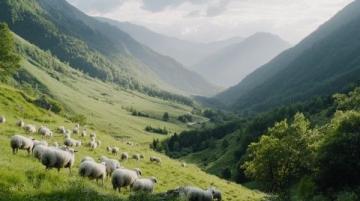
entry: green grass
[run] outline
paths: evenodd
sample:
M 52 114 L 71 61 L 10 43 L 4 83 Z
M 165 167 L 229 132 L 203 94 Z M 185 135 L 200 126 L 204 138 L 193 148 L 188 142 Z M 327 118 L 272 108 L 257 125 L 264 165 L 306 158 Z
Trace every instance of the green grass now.
M 31 200 L 43 200 L 44 195 L 48 199 L 63 200 L 62 198 L 69 196 L 69 199 L 76 198 L 76 194 L 92 197 L 98 195 L 100 200 L 103 195 L 111 200 L 122 198 L 126 199 L 129 194 L 126 190 L 120 194 L 114 192 L 111 188 L 110 181 L 106 181 L 105 187 L 79 177 L 76 172 L 81 158 L 87 155 L 97 158 L 103 155 L 109 155 L 104 148 L 107 146 L 119 146 L 121 151 L 125 151 L 131 153 L 143 153 L 146 158 L 142 161 L 136 161 L 132 160 L 122 163 L 125 167 L 131 168 L 138 167 L 142 169 L 145 176 L 155 176 L 160 180 L 156 188 L 156 192 L 163 192 L 181 185 L 195 185 L 205 188 L 211 185 L 216 186 L 224 192 L 224 200 L 232 201 L 250 200 L 259 200 L 265 195 L 259 192 L 253 191 L 241 186 L 218 178 L 207 174 L 192 164 L 184 168 L 181 167 L 181 163 L 154 152 L 149 149 L 147 145 L 139 143 L 144 140 L 136 141 L 137 138 L 131 138 L 136 142 L 135 146 L 129 146 L 122 140 L 111 136 L 102 131 L 96 130 L 99 138 L 103 143 L 101 147 L 93 152 L 84 146 L 80 148 L 76 156 L 76 163 L 73 169 L 73 174 L 70 176 L 67 170 L 63 170 L 59 173 L 54 170 L 46 172 L 41 164 L 23 151 L 16 155 L 12 155 L 9 143 L 9 138 L 13 135 L 19 133 L 25 135 L 23 131 L 15 126 L 16 119 L 21 118 L 38 126 L 45 123 L 41 121 L 47 120 L 46 124 L 53 129 L 63 124 L 68 128 L 72 128 L 74 124 L 63 118 L 38 108 L 24 99 L 21 92 L 6 86 L 0 86 L 0 114 L 7 116 L 7 123 L 0 125 L 0 149 L 1 153 L 0 158 L 0 196 L 7 199 L 20 200 L 27 198 Z M 151 164 L 148 160 L 150 155 L 161 157 L 163 161 L 162 165 Z M 63 143 L 63 136 L 56 133 L 54 137 L 48 140 L 51 143 L 55 142 Z M 83 140 L 83 142 L 89 141 L 89 138 L 82 139 L 81 137 L 74 136 L 74 138 Z M 37 139 L 42 139 L 37 134 L 33 136 Z M 15 109 L 21 105 L 21 110 Z M 30 116 L 26 115 L 29 113 L 33 114 Z M 38 119 L 38 121 L 33 121 L 33 119 Z M 132 118 L 130 114 L 128 118 Z

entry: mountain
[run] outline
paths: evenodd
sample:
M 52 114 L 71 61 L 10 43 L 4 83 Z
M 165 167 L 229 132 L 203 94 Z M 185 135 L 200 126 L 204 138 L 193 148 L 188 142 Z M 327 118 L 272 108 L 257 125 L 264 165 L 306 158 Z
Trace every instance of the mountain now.
M 219 86 L 229 87 L 237 84 L 246 76 L 272 59 L 280 53 L 289 48 L 291 46 L 279 37 L 268 33 L 257 33 L 239 43 L 235 43 L 222 49 L 207 57 L 193 67 L 199 74 L 203 75 L 206 79 Z
M 284 52 L 248 76 L 237 85 L 216 96 L 217 99 L 239 111 L 251 110 L 256 111 L 262 111 L 274 106 L 278 106 L 283 104 L 301 101 L 315 96 L 328 95 L 346 88 L 350 84 L 359 81 L 360 73 L 360 11 L 360 1 L 354 1 L 337 14 L 331 19 L 294 47 Z
M 199 43 L 182 40 L 172 37 L 167 36 L 157 33 L 142 26 L 137 25 L 127 22 L 121 22 L 105 18 L 98 18 L 98 19 L 108 23 L 117 27 L 125 32 L 129 34 L 135 39 L 141 43 L 146 45 L 161 54 L 169 56 L 175 59 L 183 64 L 193 70 L 191 67 L 209 55 L 229 45 L 240 42 L 244 39 L 241 37 L 236 37 L 225 40 L 218 41 L 210 43 Z
M 139 43 L 124 32 L 114 27 L 86 15 L 63 0 L 40 0 L 18 1 L 5 0 L 0 2 L 0 21 L 6 22 L 13 31 L 25 39 L 45 50 L 49 50 L 54 55 L 64 62 L 68 62 L 71 66 L 101 80 L 113 82 L 132 89 L 157 88 L 180 93 L 210 95 L 215 93 L 216 89 L 199 75 L 186 69 L 172 58 L 160 55 L 149 48 Z

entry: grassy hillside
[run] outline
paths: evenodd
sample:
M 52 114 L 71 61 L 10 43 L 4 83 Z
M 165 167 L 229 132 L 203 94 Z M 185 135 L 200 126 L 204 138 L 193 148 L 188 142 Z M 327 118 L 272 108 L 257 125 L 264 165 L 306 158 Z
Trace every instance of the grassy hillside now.
M 182 169 L 180 161 L 173 160 L 163 155 L 156 153 L 149 148 L 149 143 L 155 138 L 163 138 L 165 136 L 144 132 L 145 126 L 166 127 L 172 132 L 178 132 L 187 129 L 186 125 L 176 120 L 176 116 L 191 112 L 192 108 L 175 102 L 166 101 L 123 89 L 111 84 L 107 84 L 72 69 L 55 58 L 23 40 L 17 36 L 18 50 L 23 55 L 22 70 L 28 74 L 30 81 L 26 83 L 34 90 L 34 97 L 29 96 L 18 90 L 6 85 L 0 85 L 0 115 L 6 116 L 8 122 L 0 125 L 0 189 L 1 199 L 8 200 L 100 200 L 161 200 L 160 195 L 154 195 L 153 199 L 148 196 L 142 199 L 140 195 L 131 198 L 126 190 L 120 194 L 113 191 L 108 179 L 104 187 L 86 179 L 81 179 L 76 172 L 81 158 L 88 155 L 97 158 L 103 155 L 112 156 L 106 152 L 106 146 L 118 146 L 122 152 L 137 153 L 143 153 L 146 158 L 142 161 L 136 161 L 132 160 L 122 163 L 125 167 L 131 168 L 138 167 L 142 169 L 145 176 L 156 176 L 159 180 L 155 193 L 164 192 L 182 185 L 193 185 L 205 188 L 213 184 L 224 192 L 224 200 L 234 201 L 243 200 L 253 201 L 262 199 L 265 195 L 261 192 L 253 191 L 231 182 L 209 175 L 194 165 L 189 165 Z M 15 126 L 16 119 L 20 119 L 38 126 L 47 125 L 53 130 L 62 125 L 68 128 L 73 128 L 75 123 L 64 117 L 71 117 L 75 114 L 86 116 L 86 128 L 96 132 L 98 139 L 102 141 L 101 147 L 94 151 L 90 151 L 88 147 L 82 146 L 76 156 L 76 163 L 72 176 L 65 169 L 59 173 L 55 171 L 45 171 L 43 166 L 32 157 L 23 152 L 13 157 L 9 144 L 10 137 L 15 134 L 21 134 L 26 135 L 23 130 Z M 33 102 L 37 97 L 36 89 L 41 93 L 46 93 L 61 104 L 65 109 L 58 115 L 35 106 Z M 151 118 L 147 118 L 132 116 L 128 108 L 132 108 L 150 114 Z M 152 155 L 162 157 L 162 165 L 151 164 L 148 159 Z M 57 134 L 47 141 L 51 143 L 57 142 L 62 143 L 64 139 L 62 135 Z M 171 116 L 169 123 L 160 120 L 164 112 L 168 112 Z M 91 139 L 72 136 L 85 144 Z M 127 145 L 128 140 L 134 142 L 134 146 Z M 33 138 L 42 139 L 36 133 Z

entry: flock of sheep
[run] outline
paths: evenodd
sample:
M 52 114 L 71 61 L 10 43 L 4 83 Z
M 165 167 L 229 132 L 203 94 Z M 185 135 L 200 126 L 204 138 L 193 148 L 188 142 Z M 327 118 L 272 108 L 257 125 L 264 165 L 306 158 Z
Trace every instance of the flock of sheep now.
M 64 135 L 64 142 L 62 146 L 55 142 L 53 145 L 49 145 L 45 140 L 40 141 L 20 135 L 15 135 L 10 138 L 10 145 L 14 154 L 18 154 L 18 150 L 26 150 L 28 154 L 32 154 L 47 170 L 55 168 L 59 171 L 63 168 L 68 168 L 70 173 L 75 161 L 75 154 L 77 151 L 73 148 L 82 146 L 82 141 L 71 138 L 71 134 L 78 134 L 85 138 L 87 135 L 86 127 L 81 131 L 79 123 L 72 130 L 68 130 L 61 126 L 57 130 L 58 133 Z M 132 169 L 128 169 L 120 165 L 118 160 L 109 158 L 105 156 L 101 156 L 98 162 L 90 156 L 86 156 L 81 161 L 78 172 L 81 177 L 89 178 L 91 180 L 101 181 L 103 186 L 106 178 L 111 178 L 113 189 L 120 192 L 121 188 L 125 188 L 130 187 L 130 191 L 135 192 L 139 192 L 152 193 L 157 182 L 156 177 L 142 178 L 142 171 L 138 168 Z M 221 192 L 212 187 L 206 190 L 195 187 L 180 187 L 176 189 L 167 191 L 167 193 L 181 196 L 190 201 L 211 201 L 216 200 L 221 201 Z M 17 126 L 22 128 L 29 134 L 34 134 L 37 132 L 44 138 L 53 137 L 53 132 L 46 126 L 41 126 L 38 130 L 34 125 L 28 124 L 20 120 L 16 122 Z M 96 134 L 94 132 L 90 134 L 90 141 L 86 144 L 92 150 L 96 149 L 101 145 L 101 141 L 96 138 Z M 118 155 L 121 150 L 117 147 L 112 147 L 108 146 L 105 150 L 114 155 Z M 124 161 L 129 159 L 129 154 L 125 152 L 120 154 L 120 160 Z M 151 155 L 150 162 L 161 164 L 161 159 Z M 131 159 L 140 160 L 145 157 L 141 154 L 132 154 Z M 0 125 L 6 122 L 6 118 L 0 115 Z M 185 167 L 186 163 L 182 163 L 182 167 Z M 128 146 L 134 143 L 127 142 Z

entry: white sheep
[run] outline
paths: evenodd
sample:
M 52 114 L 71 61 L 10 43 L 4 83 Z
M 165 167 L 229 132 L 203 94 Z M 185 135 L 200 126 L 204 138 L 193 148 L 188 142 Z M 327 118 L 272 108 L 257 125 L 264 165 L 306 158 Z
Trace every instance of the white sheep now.
M 116 160 L 114 159 L 110 159 L 105 156 L 101 156 L 100 159 L 100 161 L 105 163 L 106 167 L 106 170 L 107 176 L 111 176 L 112 172 L 121 167 L 120 163 Z
M 120 192 L 122 187 L 126 187 L 132 185 L 134 181 L 140 177 L 141 175 L 141 171 L 138 169 L 131 170 L 123 168 L 122 168 L 115 170 L 112 175 L 112 182 L 113 188 L 114 190 L 118 190 Z
M 128 160 L 129 156 L 127 152 L 123 152 L 121 155 L 121 160 L 123 161 L 124 160 Z
M 214 199 L 214 195 L 215 195 L 217 194 L 215 193 L 220 191 L 217 191 L 213 188 L 210 188 L 206 190 L 201 189 L 197 187 L 187 186 L 189 187 L 181 187 L 175 190 L 182 198 L 184 198 L 189 201 L 213 201 Z M 216 197 L 217 201 L 221 201 L 221 194 L 220 197 Z
M 28 124 L 23 127 L 26 132 L 29 133 L 36 133 L 36 127 L 34 125 Z
M 78 127 L 74 127 L 72 131 L 73 134 L 79 134 L 80 128 Z
M 39 145 L 43 145 L 48 146 L 48 143 L 45 141 L 33 140 L 33 148 L 34 148 Z
M 181 165 L 181 167 L 187 167 L 187 164 L 184 162 L 182 162 Z
M 91 141 L 90 141 L 89 145 L 91 150 L 95 150 L 97 148 L 101 145 L 101 141 L 97 140 L 99 141 L 95 141 L 93 140 Z
M 16 126 L 21 127 L 19 128 L 23 128 L 25 126 L 25 122 L 23 120 L 19 120 L 16 122 Z
M 6 123 L 6 118 L 4 116 L 0 116 L 0 124 L 2 124 Z
M 39 130 L 38 128 L 38 133 L 44 137 L 52 137 L 53 133 L 52 132 L 48 127 L 44 126 L 40 126 Z
M 65 145 L 69 147 L 80 147 L 81 145 L 81 141 L 76 140 L 71 138 L 67 136 L 64 142 L 64 146 Z
M 158 157 L 151 156 L 150 158 L 150 162 L 152 162 L 156 163 L 161 164 L 161 159 Z
M 42 156 L 44 152 L 48 149 L 48 146 L 41 144 L 37 145 L 36 145 L 33 150 L 33 156 L 40 161 L 41 161 Z
M 139 160 L 140 160 L 142 155 L 140 154 L 133 154 L 132 157 L 132 159 Z
M 65 135 L 67 132 L 66 128 L 63 126 L 59 126 L 61 127 L 58 127 L 57 131 L 61 134 Z
M 106 152 L 111 152 L 112 151 L 112 147 L 108 146 L 107 146 L 106 150 L 108 151 Z
M 82 158 L 81 163 L 85 161 L 91 161 L 95 162 L 95 159 L 89 156 L 84 156 L 86 157 Z
M 79 171 L 79 175 L 82 177 L 86 177 L 92 180 L 92 179 L 96 179 L 97 183 L 100 178 L 102 181 L 102 185 L 104 185 L 104 181 L 106 177 L 106 167 L 104 162 L 102 163 L 97 163 L 93 161 L 86 160 L 80 164 Z
M 117 155 L 119 153 L 120 149 L 117 147 L 113 147 L 111 148 L 111 152 L 113 155 Z
M 96 134 L 97 133 L 93 132 L 90 134 L 90 138 L 96 138 Z
M 136 179 L 130 187 L 131 191 L 135 191 L 135 192 L 139 191 L 148 193 L 152 193 L 154 189 L 155 184 L 157 183 L 157 179 L 154 177 L 150 177 L 152 178 L 140 178 Z
M 34 145 L 34 143 L 32 139 L 19 135 L 13 135 L 15 136 L 11 137 L 10 144 L 14 155 L 15 154 L 17 153 L 19 149 L 23 150 L 27 150 L 28 152 L 28 154 L 30 154 Z
M 69 168 L 70 174 L 71 172 L 71 168 L 73 165 L 75 161 L 75 151 L 72 149 L 66 148 L 60 149 L 62 148 L 49 147 L 48 149 L 44 151 L 41 157 L 41 162 L 46 168 L 48 170 L 52 168 L 57 168 L 58 172 L 62 168 Z
M 129 141 L 125 143 L 128 145 L 131 146 L 135 145 L 134 144 L 134 143 Z
M 86 137 L 87 135 L 87 130 L 88 129 L 84 128 L 81 133 L 81 137 Z

